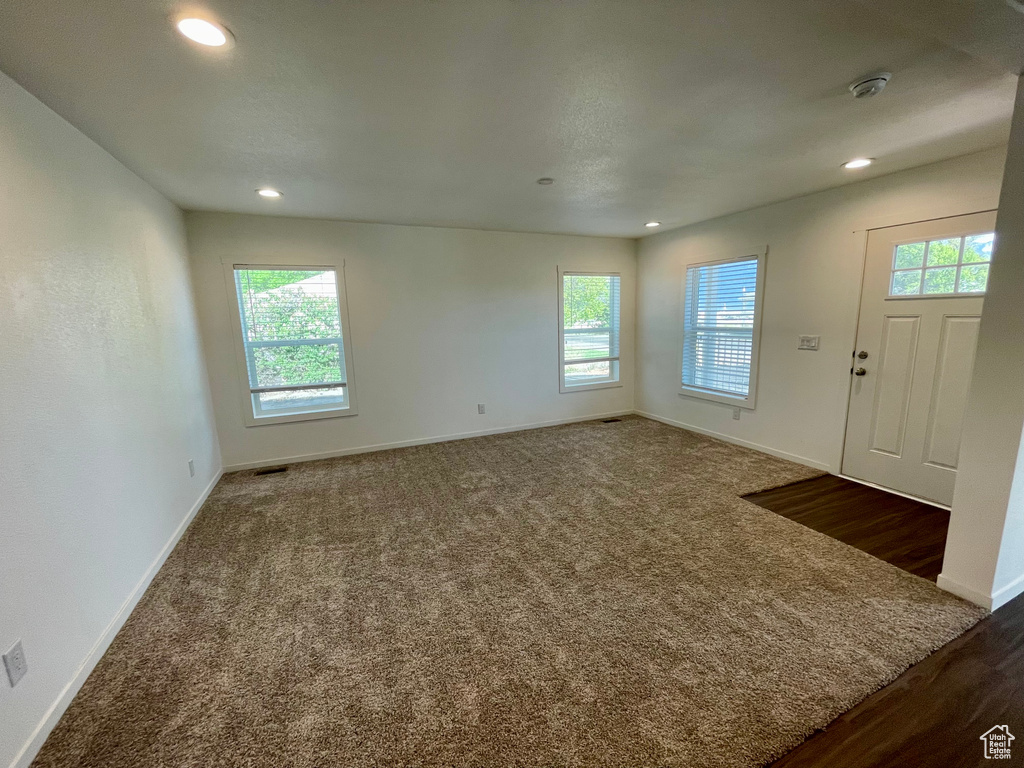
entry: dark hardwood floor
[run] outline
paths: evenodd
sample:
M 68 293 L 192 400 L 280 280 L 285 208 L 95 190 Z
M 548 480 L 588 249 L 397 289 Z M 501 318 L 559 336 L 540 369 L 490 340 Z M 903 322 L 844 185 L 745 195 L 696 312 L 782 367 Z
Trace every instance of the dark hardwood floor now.
M 849 711 L 775 763 L 772 768 L 911 766 L 918 768 L 948 768 L 994 764 L 985 758 L 981 735 L 995 725 L 1007 725 L 1021 745 L 1012 747 L 1013 757 L 1000 764 L 1024 764 L 1024 595 L 993 613 L 960 638 L 949 643 Z M 941 568 L 948 516 L 943 510 L 829 476 L 746 497 L 751 501 L 932 580 Z
M 941 568 L 950 513 L 942 509 L 831 475 L 822 477 L 747 496 L 747 500 L 830 536 L 917 575 L 935 581 Z
M 1013 757 L 994 764 L 1024 765 L 1024 596 L 1020 596 L 995 612 L 967 633 L 939 650 L 835 720 L 826 728 L 776 762 L 771 768 L 804 768 L 830 766 L 837 768 L 867 768 L 877 766 L 906 766 L 916 768 L 947 768 L 990 765 L 994 762 L 984 758 L 981 735 L 995 725 L 1007 725 L 1017 740 L 1012 748 Z

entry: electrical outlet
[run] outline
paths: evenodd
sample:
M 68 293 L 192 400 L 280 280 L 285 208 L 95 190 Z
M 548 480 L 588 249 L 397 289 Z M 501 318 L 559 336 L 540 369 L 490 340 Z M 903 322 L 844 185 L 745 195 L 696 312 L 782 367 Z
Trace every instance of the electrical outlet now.
M 195 477 L 195 469 L 194 460 L 190 459 L 189 458 L 188 465 L 190 477 Z
M 798 349 L 801 350 L 818 351 L 820 343 L 820 336 L 814 335 L 800 335 L 798 339 Z
M 11 686 L 16 686 L 20 680 L 24 677 L 27 672 L 27 663 L 20 638 L 3 656 L 3 660 Z
M 480 403 L 482 404 L 478 404 L 478 414 L 484 414 L 485 412 L 485 404 Z
M 738 407 L 734 407 L 733 410 L 732 418 L 735 420 L 740 420 L 741 414 L 741 409 Z

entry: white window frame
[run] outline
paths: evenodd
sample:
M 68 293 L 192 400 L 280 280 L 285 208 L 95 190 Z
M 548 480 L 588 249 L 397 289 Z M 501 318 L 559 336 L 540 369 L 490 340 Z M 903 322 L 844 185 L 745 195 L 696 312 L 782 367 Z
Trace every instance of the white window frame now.
M 557 270 L 558 298 L 558 370 L 559 392 L 563 394 L 590 390 L 623 387 L 621 376 L 622 318 L 621 301 L 622 281 L 621 273 L 613 271 L 564 270 L 559 266 Z M 602 358 L 592 361 L 597 362 L 606 360 L 617 364 L 617 376 L 615 380 L 598 381 L 593 383 L 573 385 L 565 385 L 564 332 L 564 280 L 565 276 L 582 276 L 615 277 L 619 278 L 619 302 L 616 308 L 618 315 L 618 341 L 619 355 L 614 357 Z
M 912 301 L 957 298 L 984 298 L 987 293 L 987 281 L 985 291 L 977 292 L 959 292 L 924 294 L 891 294 L 895 273 L 921 271 L 921 290 L 924 290 L 924 280 L 928 269 L 935 269 L 955 267 L 957 271 L 955 285 L 958 287 L 962 268 L 966 266 L 992 266 L 993 260 L 982 262 L 963 262 L 963 255 L 967 238 L 981 235 L 996 234 L 991 228 L 980 231 L 973 231 L 922 240 L 920 238 L 903 240 L 893 244 L 893 255 L 890 263 L 889 282 L 885 301 Z M 931 244 L 931 242 L 960 238 L 960 250 L 956 264 L 927 267 L 927 245 L 924 253 L 921 267 L 897 269 L 895 265 L 897 251 L 900 246 L 921 243 Z
M 327 264 L 311 265 L 276 261 L 272 263 L 247 262 L 243 263 L 224 263 L 230 311 L 235 340 L 237 369 L 240 390 L 243 421 L 246 427 L 250 427 L 352 416 L 357 415 L 353 355 L 351 340 L 344 261 L 340 266 Z M 239 304 L 235 280 L 235 269 L 304 271 L 331 270 L 335 275 L 346 376 L 346 404 L 341 406 L 334 405 L 321 409 L 270 416 L 255 416 L 248 370 L 247 352 L 243 332 L 243 320 Z
M 678 393 L 682 396 L 700 399 L 750 410 L 754 410 L 756 406 L 758 379 L 759 359 L 767 252 L 767 246 L 749 250 L 740 256 L 684 264 L 681 290 L 680 313 L 677 375 L 680 388 Z M 714 266 L 752 260 L 757 259 L 757 275 L 755 285 L 755 295 L 754 318 L 751 343 L 751 354 L 748 392 L 747 397 L 683 384 L 682 377 L 685 345 L 687 332 L 687 305 L 688 299 L 686 287 L 688 271 L 693 268 Z

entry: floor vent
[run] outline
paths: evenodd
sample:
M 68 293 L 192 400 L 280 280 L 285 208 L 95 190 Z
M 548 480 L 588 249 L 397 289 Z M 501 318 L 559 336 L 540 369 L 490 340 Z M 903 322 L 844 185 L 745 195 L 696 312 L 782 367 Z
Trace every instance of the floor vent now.
M 611 419 L 606 419 L 602 420 L 602 423 L 614 423 L 619 422 L 622 420 L 619 418 L 609 418 Z
M 277 466 L 275 467 L 270 467 L 258 469 L 253 474 L 259 476 L 286 472 L 289 468 L 286 466 Z

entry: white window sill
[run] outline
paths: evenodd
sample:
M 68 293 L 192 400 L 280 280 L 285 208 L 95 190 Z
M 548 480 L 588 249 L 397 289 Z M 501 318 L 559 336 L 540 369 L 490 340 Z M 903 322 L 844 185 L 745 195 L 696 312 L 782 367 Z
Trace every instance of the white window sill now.
M 749 395 L 745 397 L 710 391 L 694 388 L 682 387 L 679 392 L 680 396 L 720 403 L 749 410 L 755 410 L 755 395 Z
M 254 427 L 277 424 L 344 417 L 357 415 L 357 411 L 353 407 L 346 406 L 339 408 L 334 408 L 322 410 L 257 417 L 250 412 L 246 414 L 246 427 Z
M 559 392 L 564 394 L 569 393 L 599 389 L 616 388 L 624 386 L 619 380 L 615 382 L 599 382 L 586 384 L 572 385 L 561 384 Z

